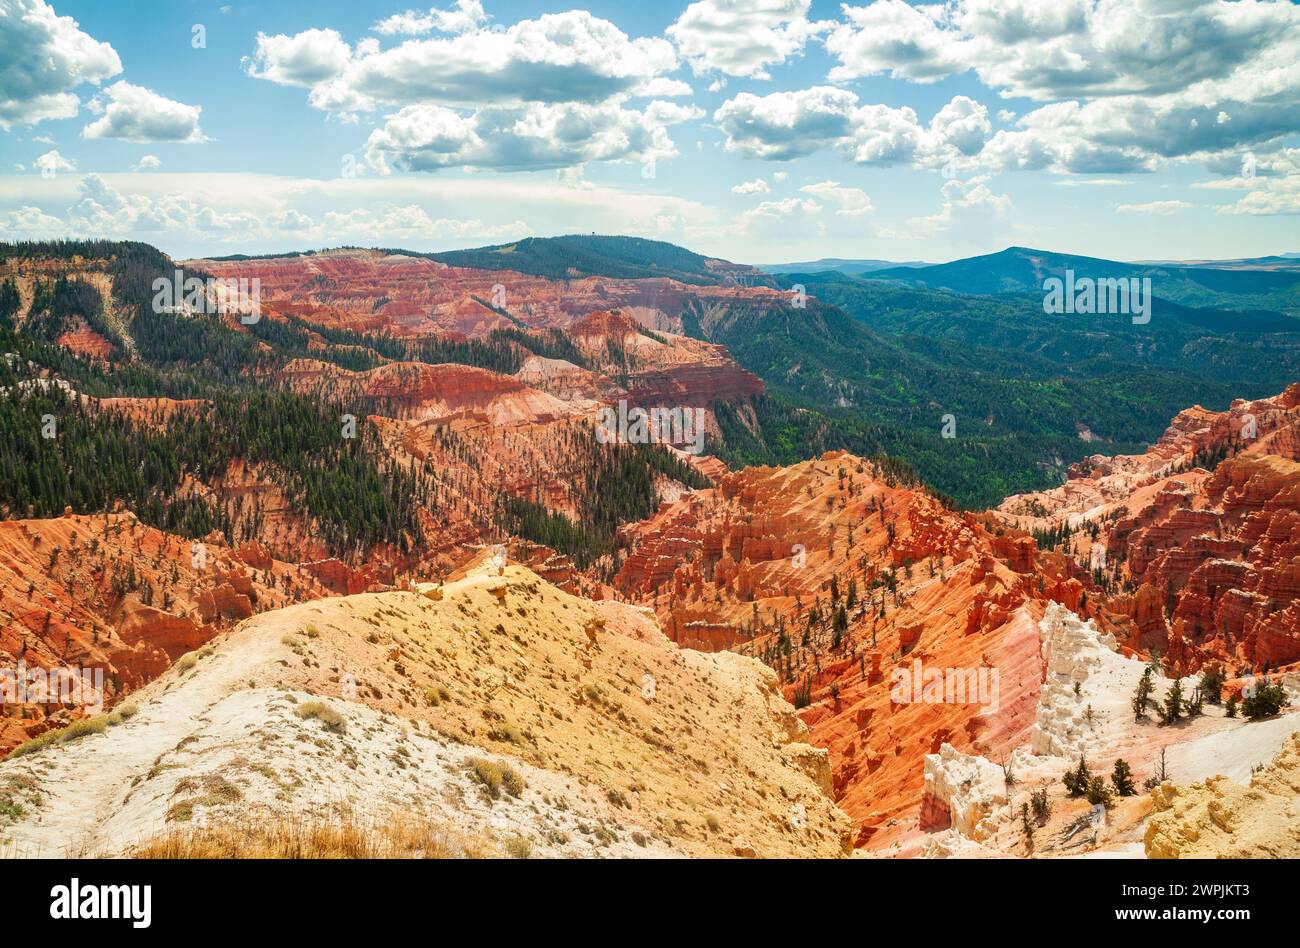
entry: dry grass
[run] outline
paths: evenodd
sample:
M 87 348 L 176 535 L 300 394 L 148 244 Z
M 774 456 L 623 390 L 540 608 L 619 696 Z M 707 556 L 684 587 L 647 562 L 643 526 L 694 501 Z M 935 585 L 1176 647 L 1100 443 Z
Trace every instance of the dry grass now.
M 294 712 L 299 718 L 320 720 L 327 730 L 338 733 L 343 733 L 346 729 L 346 722 L 342 715 L 322 702 L 317 701 L 302 704 Z
M 152 859 L 282 859 L 487 858 L 493 854 L 484 841 L 468 839 L 434 823 L 422 814 L 405 812 L 380 821 L 361 820 L 350 814 L 313 818 L 284 815 L 246 815 L 242 821 L 171 831 L 154 837 L 131 849 L 131 858 Z
M 63 728 L 50 730 L 18 746 L 11 751 L 9 757 L 14 758 L 37 752 L 57 744 L 61 744 L 94 734 L 102 734 L 111 726 L 115 726 L 135 714 L 138 709 L 133 705 L 129 705 L 120 710 L 81 718 Z
M 526 785 L 523 777 L 507 765 L 477 757 L 468 759 L 467 766 L 470 772 L 482 786 L 491 799 L 498 799 L 503 789 L 512 796 L 520 797 Z

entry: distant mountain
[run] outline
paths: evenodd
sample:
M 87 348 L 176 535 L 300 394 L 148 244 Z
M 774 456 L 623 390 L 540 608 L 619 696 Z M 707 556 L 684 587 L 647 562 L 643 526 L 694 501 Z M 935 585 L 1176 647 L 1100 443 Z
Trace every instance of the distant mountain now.
M 392 252 L 426 257 L 452 266 L 494 270 L 511 270 L 555 280 L 593 276 L 627 279 L 663 277 L 694 285 L 716 285 L 734 282 L 746 285 L 771 285 L 771 278 L 756 268 L 700 255 L 673 244 L 636 237 L 591 235 L 570 235 L 552 238 L 527 238 L 512 243 L 465 250 L 425 254 L 396 250 Z
M 1154 296 L 1191 306 L 1213 306 L 1222 308 L 1272 310 L 1300 315 L 1300 272 L 1283 269 L 1235 269 L 1167 264 L 1129 263 L 1022 247 L 1011 247 L 1000 252 L 924 267 L 896 267 L 863 273 L 865 279 L 898 281 L 926 287 L 948 289 L 969 294 L 1042 293 L 1044 279 L 1063 276 L 1070 269 L 1078 277 L 1151 278 Z
M 927 267 L 932 265 L 922 261 L 901 262 L 873 259 L 822 258 L 815 261 L 759 265 L 759 269 L 771 274 L 805 273 L 818 273 L 828 271 L 835 271 L 848 274 L 864 273 L 903 267 Z
M 1226 269 L 1300 270 L 1300 253 L 1284 253 L 1282 254 L 1248 258 L 1189 260 L 1147 260 L 1134 262 L 1147 265 Z

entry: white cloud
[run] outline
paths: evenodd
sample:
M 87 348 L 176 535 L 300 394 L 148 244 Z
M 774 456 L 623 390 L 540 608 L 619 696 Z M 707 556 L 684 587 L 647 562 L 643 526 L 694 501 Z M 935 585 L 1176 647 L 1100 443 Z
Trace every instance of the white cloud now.
M 738 215 L 734 224 L 742 231 L 751 231 L 755 225 L 768 221 L 781 220 L 797 215 L 816 216 L 822 211 L 821 205 L 810 199 L 789 198 L 781 200 L 766 201 Z
M 318 109 L 346 116 L 384 106 L 435 105 L 458 108 L 567 102 L 598 103 L 629 92 L 678 67 L 671 43 L 659 38 L 630 38 L 613 24 L 580 9 L 519 22 L 503 30 L 474 29 L 454 36 L 407 40 L 384 50 L 376 39 L 364 40 L 351 49 L 334 30 L 311 30 L 292 36 L 258 34 L 256 52 L 245 61 L 249 75 L 283 84 L 310 87 L 309 102 Z
M 75 171 L 77 166 L 75 160 L 65 158 L 56 150 L 52 150 L 40 156 L 31 164 L 45 175 L 52 175 L 65 172 Z
M 244 64 L 249 75 L 284 85 L 308 87 L 340 75 L 347 66 L 351 57 L 351 48 L 337 31 L 332 29 L 308 29 L 292 36 L 280 34 L 272 36 L 259 32 L 256 37 L 256 47 L 253 56 L 245 58 Z
M 741 93 L 726 102 L 715 111 L 713 118 L 726 135 L 726 149 L 751 157 L 783 160 L 810 154 L 844 141 L 851 132 L 858 97 L 849 90 L 822 86 L 803 90 L 778 92 L 759 97 L 751 93 Z
M 382 35 L 423 35 L 436 30 L 441 32 L 460 33 L 478 28 L 488 20 L 480 0 L 457 0 L 453 10 L 430 9 L 426 14 L 410 10 L 390 16 L 372 26 L 373 31 Z
M 1049 168 L 1066 174 L 1154 170 L 1164 160 L 1193 161 L 1228 150 L 1272 144 L 1300 131 L 1300 5 L 1281 0 L 975 0 L 913 6 L 900 0 L 878 0 L 864 6 L 844 6 L 845 21 L 826 38 L 827 48 L 839 61 L 829 74 L 833 82 L 880 74 L 925 83 L 973 69 L 983 84 L 1007 97 L 1022 97 L 1049 103 L 1019 119 L 1017 130 L 1000 132 L 985 150 L 985 165 L 996 170 Z M 1004 111 L 998 118 L 1008 123 L 1016 116 Z
M 860 189 L 851 187 L 843 187 L 836 181 L 825 181 L 819 183 L 803 186 L 800 191 L 814 196 L 837 206 L 837 214 L 843 216 L 859 216 L 871 213 L 874 209 L 868 195 Z
M 956 0 L 946 4 L 910 5 L 901 0 L 879 0 L 864 6 L 844 6 L 845 21 L 827 39 L 827 49 L 840 61 L 830 75 L 836 81 L 883 73 L 923 83 L 974 69 L 983 83 L 1010 96 L 1050 101 L 1077 96 L 1155 95 L 1182 90 L 1202 82 L 1213 85 L 1270 82 L 1295 52 L 1300 14 L 1286 1 L 1236 2 L 1229 0 L 1031 0 Z
M 138 162 L 134 165 L 134 170 L 139 171 L 147 171 L 158 170 L 162 164 L 161 160 L 156 155 L 148 154 L 141 157 Z
M 60 175 L 53 179 L 32 175 L 0 175 L 0 228 L 20 236 L 98 235 L 146 240 L 179 256 L 213 254 L 219 245 L 249 252 L 357 244 L 432 249 L 498 242 L 534 232 L 529 222 L 544 224 L 547 233 L 590 230 L 672 238 L 686 243 L 695 235 L 723 226 L 720 209 L 675 196 L 589 184 L 576 188 L 556 179 L 479 176 L 455 179 L 436 176 L 300 179 L 255 174 L 158 172 L 153 174 Z
M 808 40 L 830 28 L 831 22 L 812 22 L 807 19 L 811 0 L 698 0 L 689 5 L 666 31 L 697 76 L 716 71 L 732 76 L 762 79 L 770 78 L 767 67 L 785 62 L 789 58 L 801 53 Z
M 1160 200 L 1143 203 L 1129 204 L 1118 204 L 1115 209 L 1119 213 L 1136 213 L 1168 216 L 1178 211 L 1194 206 L 1186 201 L 1178 200 Z
M 208 140 L 199 127 L 201 107 L 188 105 L 168 99 L 148 89 L 119 80 L 104 91 L 109 100 L 102 116 L 83 129 L 83 136 L 90 139 L 113 138 L 136 143 L 168 142 L 191 143 L 202 143 Z
M 632 94 L 638 97 L 672 97 L 692 95 L 693 91 L 690 85 L 684 81 L 663 77 L 655 77 L 635 87 Z
M 832 69 L 829 78 L 837 82 L 884 73 L 918 82 L 932 82 L 965 70 L 969 54 L 965 47 L 968 43 L 956 31 L 941 29 L 938 22 L 944 11 L 941 5 L 914 6 L 901 0 L 878 0 L 866 7 L 842 6 L 845 19 L 826 39 L 827 50 L 839 59 L 840 64 Z
M 784 161 L 834 147 L 859 164 L 874 165 L 914 164 L 920 167 L 935 168 L 960 162 L 979 152 L 991 129 L 986 108 L 968 97 L 957 96 L 939 110 L 926 127 L 910 107 L 896 108 L 881 104 L 858 105 L 857 95 L 846 89 L 824 86 L 760 96 L 745 92 L 722 104 L 713 117 L 726 136 L 726 148 L 750 157 Z
M 79 109 L 78 96 L 70 90 L 84 83 L 96 84 L 122 71 L 121 61 L 111 45 L 94 39 L 80 29 L 76 21 L 69 17 L 57 15 L 51 6 L 43 0 L 5 0 L 0 13 L 0 129 L 7 130 L 16 124 L 34 124 L 44 120 L 74 117 Z
M 38 207 L 24 206 L 12 211 L 0 214 L 0 228 L 6 233 L 21 239 L 45 239 L 64 236 L 68 233 L 66 223 L 58 218 L 47 214 Z
M 424 209 L 414 204 L 376 209 L 360 208 L 345 212 L 326 212 L 321 227 L 327 233 L 347 233 L 362 241 L 387 242 L 412 239 L 429 240 L 472 240 L 491 241 L 521 238 L 533 233 L 525 222 L 518 220 L 490 226 L 477 219 L 466 220 L 430 217 Z
M 1234 188 L 1248 191 L 1236 203 L 1217 207 L 1219 213 L 1238 215 L 1264 216 L 1300 214 L 1300 148 L 1287 148 L 1269 156 L 1262 156 L 1255 165 L 1248 165 L 1256 173 L 1195 185 L 1207 188 Z
M 437 105 L 412 105 L 386 117 L 384 126 L 372 132 L 366 146 L 367 163 L 381 174 L 399 171 L 430 171 L 453 166 L 501 170 L 532 170 L 562 168 L 591 161 L 658 161 L 678 154 L 667 134 L 667 126 L 701 116 L 700 111 L 656 99 L 640 111 L 625 108 L 616 101 L 593 105 L 580 103 L 534 104 L 523 107 L 486 108 L 467 115 Z
M 908 223 L 914 236 L 926 236 L 953 229 L 966 230 L 972 222 L 985 226 L 990 219 L 1004 218 L 1011 209 L 1012 203 L 1008 195 L 994 193 L 988 186 L 989 176 L 981 175 L 964 181 L 954 179 L 946 180 L 941 187 L 942 208 L 936 215 L 912 218 Z
M 1130 183 L 1120 179 L 1108 178 L 1070 177 L 1059 179 L 1053 183 L 1059 186 L 1074 187 L 1082 187 L 1099 186 L 1103 187 L 1122 186 Z
M 768 193 L 770 188 L 766 181 L 761 178 L 743 182 L 731 188 L 732 193 L 743 195 Z

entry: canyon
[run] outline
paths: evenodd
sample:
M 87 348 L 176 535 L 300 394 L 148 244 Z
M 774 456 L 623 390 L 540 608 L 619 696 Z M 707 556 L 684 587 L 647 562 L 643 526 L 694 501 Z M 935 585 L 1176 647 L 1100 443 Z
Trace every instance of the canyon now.
M 895 857 L 1254 854 L 1288 851 L 1295 709 L 1249 721 L 1225 710 L 1267 678 L 1300 696 L 1300 384 L 1217 411 L 1188 406 L 1143 454 L 1092 456 L 1070 467 L 1064 484 L 979 511 L 957 509 L 893 458 L 833 450 L 785 466 L 735 465 L 667 443 L 612 453 L 594 437 L 600 410 L 616 404 L 700 408 L 711 445 L 722 439 L 721 405 L 757 438 L 764 383 L 719 345 L 686 334 L 685 313 L 716 327 L 738 312 L 787 305 L 779 289 L 725 280 L 696 286 L 668 278 L 544 277 L 379 251 L 343 250 L 287 257 L 186 261 L 202 273 L 261 281 L 261 324 L 220 316 L 221 338 L 255 355 L 237 380 L 318 405 L 357 407 L 336 419 L 349 463 L 373 463 L 372 477 L 425 484 L 402 534 L 340 550 L 321 528 L 330 507 L 305 507 L 285 466 L 235 452 L 206 476 L 184 469 L 171 499 L 234 512 L 227 527 L 201 535 L 148 522 L 124 503 L 43 517 L 11 507 L 0 522 L 0 654 L 33 668 L 96 667 L 106 672 L 105 718 L 54 702 L 0 708 L 0 792 L 28 815 L 0 826 L 0 845 L 17 854 L 127 854 L 258 817 L 418 821 L 456 851 L 500 855 L 513 847 L 542 855 Z M 87 414 L 166 435 L 180 420 L 207 417 L 229 393 L 100 394 L 111 353 L 136 353 L 149 328 L 124 316 L 105 262 L 78 258 L 61 271 L 103 291 L 102 313 L 72 320 L 49 342 L 93 368 L 75 382 L 33 362 L 15 393 L 58 385 Z M 1122 759 L 1149 789 L 1115 798 L 1102 814 L 1062 782 L 1081 760 L 1104 776 Z M 1157 704 L 1221 675 L 1198 715 L 1166 727 L 1131 706 L 1145 673 Z M 1217 807 L 1245 808 L 1264 795 L 1262 830 L 1239 818 L 1220 833 L 1201 829 Z M 27 299 L 58 266 L 6 263 Z M 497 793 L 503 767 L 529 789 Z M 1023 814 L 1037 793 L 1047 802 L 1032 827 Z M 176 364 L 138 357 L 164 379 Z M 75 776 L 93 765 L 104 774 L 84 787 Z

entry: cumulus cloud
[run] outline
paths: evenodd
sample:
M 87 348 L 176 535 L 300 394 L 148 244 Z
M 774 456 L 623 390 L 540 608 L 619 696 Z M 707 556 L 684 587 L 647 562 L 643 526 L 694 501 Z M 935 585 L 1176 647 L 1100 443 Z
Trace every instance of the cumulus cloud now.
M 933 82 L 969 68 L 967 42 L 956 30 L 942 28 L 943 7 L 939 5 L 914 6 L 902 0 L 879 0 L 865 7 L 843 6 L 844 20 L 826 38 L 826 49 L 840 61 L 828 77 L 833 81 L 844 81 L 881 73 L 918 82 Z
M 770 188 L 766 181 L 761 178 L 743 182 L 731 188 L 732 193 L 743 195 L 768 193 Z
M 968 229 L 972 223 L 986 227 L 990 221 L 1005 217 L 1013 206 L 1008 195 L 995 193 L 988 185 L 989 177 L 985 174 L 966 180 L 946 179 L 941 188 L 942 209 L 935 215 L 913 218 L 908 221 L 913 236 L 927 236 L 940 232 L 955 229 Z
M 478 28 L 488 20 L 480 0 L 457 0 L 453 10 L 430 9 L 426 14 L 410 10 L 390 16 L 372 26 L 373 31 L 382 35 L 423 35 L 433 31 L 459 33 Z
M 1263 216 L 1300 214 L 1300 148 L 1287 148 L 1256 160 L 1252 154 L 1237 176 L 1198 184 L 1197 187 L 1221 189 L 1238 189 L 1247 191 L 1236 203 L 1216 207 L 1219 213 L 1239 215 Z
M 282 84 L 310 87 L 309 103 L 325 111 L 346 115 L 387 106 L 430 105 L 465 108 L 479 106 L 574 102 L 597 103 L 632 90 L 676 68 L 677 62 L 671 43 L 659 38 L 630 38 L 612 23 L 580 9 L 519 22 L 503 30 L 472 29 L 459 35 L 407 40 L 384 50 L 377 39 L 363 40 L 352 49 L 334 30 L 310 30 L 291 36 L 258 34 L 255 53 L 245 61 L 249 75 Z
M 996 170 L 1049 168 L 1072 174 L 1154 170 L 1163 160 L 1201 161 L 1230 150 L 1275 143 L 1300 130 L 1300 7 L 1285 0 L 1189 0 L 1172 5 L 1168 0 L 953 0 L 949 3 L 911 5 L 901 0 L 876 0 L 868 5 L 844 7 L 844 20 L 826 39 L 827 50 L 839 61 L 829 74 L 834 82 L 881 74 L 922 83 L 973 70 L 982 83 L 1005 97 L 1021 97 L 1048 103 L 1020 118 L 1017 130 L 1004 130 L 985 148 L 985 165 Z M 1016 117 L 1004 111 L 998 118 L 1008 123 Z
M 834 181 L 826 181 L 804 186 L 799 190 L 836 206 L 838 216 L 859 216 L 871 213 L 874 209 L 868 195 L 859 188 L 845 187 Z
M 696 75 L 717 71 L 732 76 L 760 79 L 770 79 L 767 67 L 781 63 L 802 52 L 807 42 L 833 25 L 829 21 L 812 22 L 807 19 L 811 0 L 698 0 L 689 5 L 667 31 Z
M 45 0 L 6 0 L 0 12 L 0 129 L 7 130 L 16 124 L 34 124 L 40 121 L 73 117 L 79 110 L 79 99 L 72 89 L 85 83 L 98 83 L 122 71 L 121 61 L 111 45 L 96 40 L 81 30 L 74 18 L 58 15 Z
M 844 5 L 845 21 L 827 37 L 827 49 L 840 61 L 830 75 L 835 81 L 879 74 L 929 82 L 973 68 L 983 83 L 1010 96 L 1043 100 L 1134 94 L 1151 95 L 1177 91 L 1200 82 L 1229 83 L 1266 80 L 1285 60 L 1285 51 L 1295 52 L 1300 15 L 1284 0 L 1245 3 L 1232 0 L 1191 0 L 1173 5 L 1166 0 L 956 0 L 950 3 L 912 6 L 901 0 L 879 0 L 864 6 Z
M 365 148 L 368 165 L 381 174 L 402 171 L 430 171 L 454 166 L 501 170 L 528 170 L 562 168 L 592 161 L 653 161 L 674 157 L 678 152 L 666 133 L 667 126 L 701 116 L 699 110 L 657 100 L 642 110 L 626 109 L 617 100 L 590 106 L 584 103 L 535 104 L 519 107 L 485 108 L 468 115 L 437 105 L 413 105 L 387 117 L 383 127 L 372 132 Z
M 309 29 L 291 36 L 280 34 L 269 36 L 260 32 L 256 35 L 256 48 L 252 56 L 245 59 L 245 67 L 249 75 L 283 85 L 309 87 L 340 75 L 351 61 L 351 48 L 337 31 L 332 29 Z
M 734 227 L 743 232 L 753 232 L 758 226 L 784 220 L 794 216 L 814 217 L 822 212 L 822 206 L 812 199 L 786 198 L 786 199 L 762 202 L 756 206 L 743 212 L 736 217 Z
M 148 154 L 141 157 L 137 163 L 133 166 L 135 171 L 148 171 L 160 169 L 162 163 L 156 155 Z
M 56 148 L 40 156 L 33 162 L 33 166 L 46 176 L 52 176 L 59 173 L 75 171 L 77 166 L 75 160 L 66 158 L 59 153 Z
M 18 238 L 27 239 L 45 239 L 64 236 L 68 233 L 66 222 L 46 213 L 41 208 L 25 205 L 15 210 L 0 214 L 0 229 Z
M 962 160 L 980 151 L 991 129 L 986 107 L 966 96 L 957 96 L 939 110 L 926 127 L 911 107 L 896 108 L 881 104 L 859 105 L 856 93 L 835 87 L 823 86 L 798 91 L 773 93 L 762 97 L 745 92 L 722 104 L 713 117 L 726 136 L 726 148 L 754 158 L 786 160 L 834 147 L 857 163 L 868 165 L 914 164 L 921 167 L 936 168 Z
M 803 90 L 778 92 L 763 96 L 743 92 L 727 101 L 715 111 L 713 118 L 726 135 L 726 148 L 750 157 L 783 160 L 810 154 L 844 141 L 852 130 L 858 96 L 849 90 L 825 86 Z
M 90 139 L 113 138 L 136 143 L 170 142 L 187 143 L 201 143 L 208 140 L 199 127 L 201 107 L 187 105 L 164 97 L 148 89 L 119 80 L 104 91 L 108 101 L 101 117 L 83 128 L 83 136 Z

